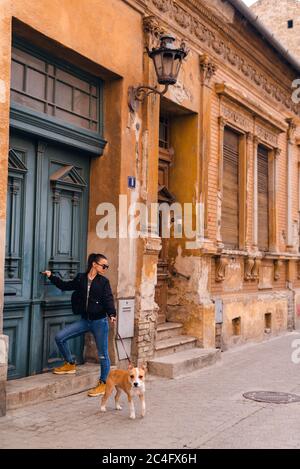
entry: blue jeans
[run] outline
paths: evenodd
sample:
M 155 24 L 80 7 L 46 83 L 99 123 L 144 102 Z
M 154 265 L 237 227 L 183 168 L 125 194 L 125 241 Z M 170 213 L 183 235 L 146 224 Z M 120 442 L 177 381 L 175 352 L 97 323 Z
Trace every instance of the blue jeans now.
M 59 331 L 55 338 L 56 343 L 60 352 L 64 358 L 66 362 L 72 363 L 73 360 L 69 346 L 67 341 L 72 338 L 79 336 L 87 332 L 92 332 L 96 343 L 100 365 L 100 380 L 105 383 L 110 369 L 110 361 L 108 353 L 108 335 L 109 329 L 108 320 L 106 317 L 98 320 L 88 320 L 82 319 L 70 325 Z

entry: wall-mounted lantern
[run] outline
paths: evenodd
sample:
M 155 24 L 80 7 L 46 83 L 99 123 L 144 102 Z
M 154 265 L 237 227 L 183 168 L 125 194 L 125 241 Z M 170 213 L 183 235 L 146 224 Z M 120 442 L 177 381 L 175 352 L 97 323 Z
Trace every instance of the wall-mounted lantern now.
M 153 60 L 158 82 L 161 85 L 166 85 L 162 92 L 155 88 L 142 85 L 135 88 L 131 86 L 128 91 L 128 104 L 131 111 L 136 111 L 139 102 L 141 102 L 148 96 L 153 93 L 159 94 L 161 96 L 167 92 L 169 85 L 173 85 L 176 83 L 183 59 L 187 56 L 188 52 L 183 42 L 179 48 L 176 48 L 174 44 L 175 38 L 171 35 L 163 35 L 160 39 L 160 46 L 157 48 L 153 48 L 152 51 L 147 50 L 149 57 Z

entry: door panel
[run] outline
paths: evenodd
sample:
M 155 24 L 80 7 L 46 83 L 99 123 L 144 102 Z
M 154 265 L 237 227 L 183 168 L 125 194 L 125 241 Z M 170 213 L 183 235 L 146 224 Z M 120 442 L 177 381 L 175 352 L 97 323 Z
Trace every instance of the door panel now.
M 26 375 L 28 362 L 31 288 L 32 254 L 33 226 L 28 220 L 33 220 L 34 214 L 33 208 L 34 204 L 34 160 L 35 148 L 33 143 L 30 139 L 15 137 L 10 140 L 8 185 L 7 200 L 7 216 L 5 262 L 5 287 L 4 296 L 5 300 L 4 317 L 4 333 L 10 337 L 8 371 L 9 377 L 17 378 Z
M 59 274 L 66 280 L 72 279 L 78 271 L 84 268 L 86 253 L 89 165 L 89 159 L 84 153 L 36 140 L 15 132 L 10 140 L 7 217 L 5 281 L 4 333 L 10 335 L 9 354 L 9 378 L 15 378 L 41 372 L 55 366 L 61 359 L 54 341 L 55 335 L 61 328 L 79 318 L 73 315 L 70 306 L 70 292 L 61 292 L 39 273 L 47 268 Z M 70 346 L 78 363 L 82 361 L 83 340 L 77 337 Z

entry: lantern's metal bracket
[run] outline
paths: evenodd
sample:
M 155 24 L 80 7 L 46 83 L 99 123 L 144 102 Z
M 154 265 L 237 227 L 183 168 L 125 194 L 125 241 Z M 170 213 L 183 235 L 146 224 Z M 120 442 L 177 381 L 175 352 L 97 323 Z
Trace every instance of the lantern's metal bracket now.
M 145 98 L 149 96 L 151 94 L 158 94 L 162 96 L 167 92 L 169 85 L 170 84 L 166 84 L 163 90 L 159 91 L 156 87 L 144 86 L 143 85 L 136 87 L 129 87 L 128 92 L 128 105 L 131 112 L 135 112 L 137 109 L 139 102 L 143 102 Z

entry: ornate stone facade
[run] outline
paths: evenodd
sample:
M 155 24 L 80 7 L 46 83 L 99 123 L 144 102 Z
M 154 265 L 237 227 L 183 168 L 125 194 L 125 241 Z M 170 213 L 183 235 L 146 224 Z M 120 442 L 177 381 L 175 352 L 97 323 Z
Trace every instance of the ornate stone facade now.
M 298 148 L 300 107 L 291 101 L 291 84 L 300 71 L 277 52 L 234 9 L 230 2 L 193 0 L 94 0 L 92 16 L 87 2 L 81 2 L 81 15 L 74 15 L 73 2 L 49 2 L 49 8 L 32 9 L 32 0 L 4 0 L 0 15 L 0 266 L 5 264 L 5 231 L 10 209 L 7 203 L 10 108 L 9 98 L 12 36 L 28 42 L 32 50 L 37 48 L 81 71 L 82 75 L 104 82 L 102 107 L 105 148 L 102 156 L 91 158 L 89 205 L 85 213 L 87 220 L 87 252 L 104 252 L 110 263 L 109 276 L 117 304 L 123 299 L 130 300 L 134 331 L 133 336 L 126 337 L 131 357 L 135 362 L 150 361 L 157 352 L 159 309 L 163 300 L 166 322 L 181 322 L 183 333 L 193 336 L 199 347 L 212 348 L 216 346 L 216 315 L 224 349 L 247 340 L 264 339 L 266 313 L 274 316 L 272 333 L 277 334 L 295 322 L 290 298 L 300 287 L 298 243 L 294 238 L 299 209 Z M 101 216 L 98 206 L 106 201 L 115 207 L 117 216 L 135 203 L 144 202 L 149 208 L 163 193 L 182 207 L 192 204 L 192 228 L 180 238 L 172 236 L 167 240 L 147 229 L 145 219 L 140 225 L 141 236 L 125 236 L 133 231 L 136 214 L 128 214 L 126 234 L 119 223 L 114 238 L 100 238 L 96 230 Z M 128 108 L 127 89 L 141 85 L 160 88 L 147 49 L 157 47 L 161 33 L 171 33 L 179 44 L 186 43 L 190 53 L 183 62 L 176 85 L 170 86 L 164 95 L 151 94 L 136 106 Z M 224 152 L 224 135 L 229 129 L 237 138 L 237 179 L 238 241 L 234 248 L 226 246 L 222 237 L 222 212 L 224 205 Z M 5 284 L 9 283 L 13 267 L 7 262 L 7 278 L 0 270 L 0 352 L 4 349 L 0 362 L 0 396 L 5 394 L 5 377 L 7 366 L 7 334 L 12 333 L 7 326 Z M 268 247 L 262 249 L 257 240 L 261 221 L 258 216 L 262 184 L 258 177 L 260 146 L 267 152 L 267 203 Z M 113 364 L 125 367 L 126 363 L 118 356 L 112 332 L 110 343 L 110 356 Z M 183 214 L 170 214 L 168 221 L 171 231 L 185 221 Z M 164 296 L 157 297 L 158 269 L 163 266 Z M 44 302 L 45 285 L 41 284 L 32 301 L 34 305 Z M 69 201 L 76 212 L 79 202 L 74 195 Z M 46 259 L 46 246 L 40 244 L 41 256 Z M 28 139 L 32 130 L 29 121 L 27 128 Z M 29 355 L 25 344 L 21 356 Z M 193 230 L 198 217 L 200 230 Z M 57 22 L 57 18 L 68 18 L 67 22 Z M 58 195 L 55 191 L 53 201 L 59 203 Z M 159 223 L 154 216 L 149 225 Z M 65 300 L 64 311 L 70 306 Z

